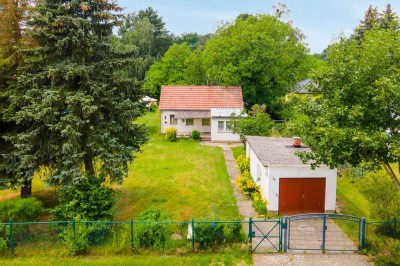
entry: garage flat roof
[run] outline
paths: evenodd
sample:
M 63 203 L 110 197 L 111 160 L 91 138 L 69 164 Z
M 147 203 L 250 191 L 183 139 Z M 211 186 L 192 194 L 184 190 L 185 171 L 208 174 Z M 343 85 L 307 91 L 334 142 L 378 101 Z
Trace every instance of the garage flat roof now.
M 246 136 L 246 140 L 249 145 L 264 166 L 304 166 L 310 164 L 304 164 L 301 160 L 295 153 L 301 151 L 310 151 L 310 149 L 304 146 L 300 147 L 294 147 L 292 144 L 292 138 L 263 137 L 257 136 Z

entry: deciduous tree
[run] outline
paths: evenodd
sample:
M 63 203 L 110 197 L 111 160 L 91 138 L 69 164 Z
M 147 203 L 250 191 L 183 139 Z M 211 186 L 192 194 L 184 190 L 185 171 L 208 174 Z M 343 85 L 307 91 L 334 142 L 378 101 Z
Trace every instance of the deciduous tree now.
M 315 100 L 303 104 L 302 109 L 306 118 L 303 122 L 302 135 L 313 152 L 301 154 L 304 160 L 312 160 L 314 165 L 323 164 L 333 167 L 344 164 L 356 166 L 366 162 L 371 169 L 384 168 L 396 186 L 400 189 L 399 175 L 395 173 L 392 164 L 400 162 L 400 78 L 398 74 L 400 70 L 400 52 L 399 48 L 400 32 L 392 29 L 382 29 L 376 28 L 364 32 L 361 46 L 357 41 L 344 38 L 338 43 L 331 46 L 328 51 L 327 64 L 316 72 L 313 78 L 320 86 L 314 91 L 321 95 Z

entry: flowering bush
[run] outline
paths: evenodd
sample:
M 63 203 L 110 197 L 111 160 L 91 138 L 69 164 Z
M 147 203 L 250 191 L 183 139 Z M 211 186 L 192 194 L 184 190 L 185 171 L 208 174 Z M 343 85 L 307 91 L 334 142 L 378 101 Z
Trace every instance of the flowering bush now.
M 255 183 L 252 178 L 249 172 L 250 171 L 246 171 L 240 175 L 236 180 L 236 182 L 240 190 L 241 190 L 247 195 L 252 199 L 254 194 L 259 194 L 261 193 L 261 189 L 260 186 Z
M 165 133 L 165 139 L 171 142 L 176 142 L 177 138 L 177 129 L 173 127 L 168 127 L 170 128 L 166 128 Z
M 238 166 L 240 173 L 242 174 L 246 172 L 250 171 L 250 161 L 245 155 L 241 155 L 237 157 L 235 161 Z

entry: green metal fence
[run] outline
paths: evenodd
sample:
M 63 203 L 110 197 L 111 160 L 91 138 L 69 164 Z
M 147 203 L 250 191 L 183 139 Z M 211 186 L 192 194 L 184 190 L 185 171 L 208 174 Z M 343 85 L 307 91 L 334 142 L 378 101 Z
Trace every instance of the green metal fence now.
M 113 254 L 125 254 L 140 253 L 148 250 L 157 252 L 174 253 L 178 251 L 182 253 L 200 250 L 211 250 L 218 251 L 233 245 L 247 243 L 247 236 L 245 232 L 247 222 L 241 221 L 197 221 L 193 220 L 185 222 L 162 221 L 158 222 L 141 222 L 132 220 L 125 222 L 83 221 L 30 222 L 14 222 L 10 219 L 8 223 L 0 223 L 0 250 L 1 242 L 6 244 L 0 252 L 0 256 L 67 255 L 75 252 L 79 254 L 81 246 L 87 245 L 86 254 L 100 255 Z
M 376 237 L 385 237 L 392 238 L 397 241 L 400 237 L 400 221 L 396 216 L 394 219 L 385 221 L 367 221 L 366 223 L 365 242 L 368 246 L 370 240 Z
M 193 219 L 185 222 L 164 221 L 156 222 L 142 222 L 133 220 L 121 222 L 89 221 L 20 222 L 14 222 L 10 219 L 8 223 L 0 223 L 0 256 L 6 257 L 13 256 L 66 256 L 72 253 L 78 254 L 83 251 L 87 254 L 93 255 L 124 254 L 151 252 L 160 252 L 168 254 L 183 254 L 201 250 L 210 250 L 218 252 L 235 245 L 253 252 L 285 252 L 288 248 L 288 229 L 289 219 L 287 217 L 277 219 L 265 220 L 231 221 L 202 221 Z M 359 233 L 360 250 L 376 237 L 382 237 L 398 239 L 400 235 L 399 221 L 395 218 L 388 221 L 367 221 L 361 217 L 361 227 L 353 232 Z

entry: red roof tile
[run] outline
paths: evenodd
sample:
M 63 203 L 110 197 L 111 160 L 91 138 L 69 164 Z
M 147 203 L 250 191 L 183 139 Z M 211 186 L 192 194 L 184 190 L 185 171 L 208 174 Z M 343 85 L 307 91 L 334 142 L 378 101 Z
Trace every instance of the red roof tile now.
M 159 109 L 162 110 L 210 110 L 210 108 L 243 108 L 243 104 L 242 91 L 240 86 L 231 86 L 227 87 L 221 86 L 162 86 L 161 91 Z

